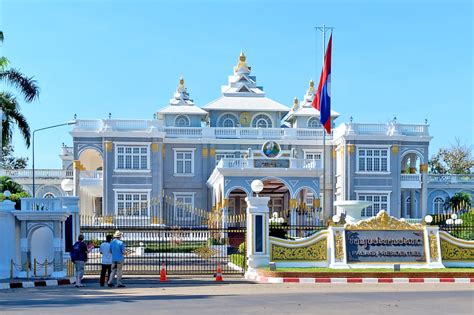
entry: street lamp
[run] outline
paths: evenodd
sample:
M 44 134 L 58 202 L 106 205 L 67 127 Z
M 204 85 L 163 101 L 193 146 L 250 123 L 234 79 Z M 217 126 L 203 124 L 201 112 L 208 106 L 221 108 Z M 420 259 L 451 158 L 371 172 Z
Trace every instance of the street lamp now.
M 459 218 L 459 220 L 457 214 L 453 213 L 452 215 L 451 213 L 451 218 L 446 220 L 445 224 L 446 223 L 448 225 L 461 225 L 463 222 L 463 220 Z
M 43 130 L 50 129 L 63 126 L 72 125 L 74 125 L 78 122 L 74 120 L 66 123 L 59 124 L 41 128 L 34 130 L 32 134 L 32 184 L 33 198 L 37 197 L 36 196 L 35 183 L 35 133 Z

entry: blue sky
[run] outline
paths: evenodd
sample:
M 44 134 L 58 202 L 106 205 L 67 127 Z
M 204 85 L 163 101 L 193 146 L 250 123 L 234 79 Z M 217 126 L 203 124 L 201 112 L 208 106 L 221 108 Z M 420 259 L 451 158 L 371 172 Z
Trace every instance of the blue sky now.
M 152 118 L 155 111 L 167 105 L 181 74 L 185 77 L 188 90 L 197 105 L 202 106 L 219 96 L 220 86 L 226 83 L 241 50 L 245 51 L 249 65 L 269 97 L 290 106 L 294 97 L 302 98 L 310 78 L 317 79 L 321 68 L 321 39 L 313 27 L 324 24 L 336 27 L 333 37 L 332 108 L 342 114 L 337 123 L 346 122 L 351 115 L 355 122 L 386 122 L 396 116 L 400 123 L 421 123 L 428 119 L 432 141 L 430 156 L 440 147 L 449 146 L 458 137 L 466 144 L 473 145 L 473 4 L 470 0 L 436 1 L 193 1 L 47 1 L 1 0 L 0 5 L 0 29 L 6 34 L 1 53 L 9 58 L 11 65 L 36 78 L 41 88 L 40 100 L 31 104 L 22 104 L 22 108 L 33 129 L 70 120 L 75 113 L 82 119 L 106 118 L 110 111 L 113 118 Z M 72 144 L 67 127 L 37 133 L 36 167 L 41 168 L 60 168 L 59 154 L 61 143 Z M 17 155 L 31 157 L 31 150 L 27 149 L 17 134 L 14 143 Z

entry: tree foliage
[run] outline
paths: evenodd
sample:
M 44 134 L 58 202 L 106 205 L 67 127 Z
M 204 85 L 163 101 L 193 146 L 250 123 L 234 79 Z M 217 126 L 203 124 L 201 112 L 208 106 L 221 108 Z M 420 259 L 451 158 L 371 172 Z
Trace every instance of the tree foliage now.
M 15 208 L 19 210 L 20 208 L 21 210 L 21 198 L 30 197 L 30 195 L 25 191 L 21 185 L 17 183 L 11 178 L 7 176 L 0 176 L 0 202 L 5 200 L 6 199 L 7 199 L 4 193 L 6 190 L 10 191 L 11 195 L 8 199 L 15 203 Z
M 12 145 L 11 144 L 7 144 L 3 149 L 3 154 L 0 160 L 0 168 L 8 170 L 13 170 L 22 169 L 26 168 L 28 160 L 28 158 L 20 157 L 15 157 L 14 154 L 14 149 Z
M 474 160 L 472 154 L 472 148 L 466 145 L 462 145 L 458 139 L 456 139 L 456 144 L 447 149 L 446 148 L 442 148 L 430 159 L 429 164 L 430 168 L 430 172 L 434 174 L 471 174 L 473 170 L 474 166 Z
M 471 202 L 472 200 L 471 195 L 465 192 L 459 192 L 457 193 L 456 193 L 445 201 L 445 208 L 448 209 L 458 210 L 463 209 L 469 209 L 471 206 Z

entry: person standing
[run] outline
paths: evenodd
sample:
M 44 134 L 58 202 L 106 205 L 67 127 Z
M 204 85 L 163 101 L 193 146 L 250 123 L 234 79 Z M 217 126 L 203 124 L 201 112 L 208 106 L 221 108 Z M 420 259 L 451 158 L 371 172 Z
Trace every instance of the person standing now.
M 125 245 L 121 239 L 123 234 L 117 230 L 114 234 L 114 240 L 110 244 L 110 249 L 112 256 L 112 271 L 108 283 L 109 288 L 114 286 L 113 282 L 116 275 L 117 278 L 117 287 L 125 287 L 122 282 L 122 271 L 124 259 L 125 249 Z
M 100 279 L 100 286 L 103 287 L 105 283 L 105 277 L 107 273 L 107 280 L 111 279 L 110 278 L 111 272 L 112 258 L 112 254 L 110 248 L 110 244 L 112 240 L 112 235 L 107 235 L 106 237 L 106 241 L 101 244 L 99 250 L 102 255 L 102 261 Z
M 71 252 L 71 261 L 74 263 L 76 276 L 76 282 L 75 287 L 83 287 L 86 286 L 82 284 L 82 280 L 84 275 L 84 270 L 88 252 L 87 246 L 84 242 L 84 237 L 81 233 L 78 237 L 78 241 L 73 245 Z

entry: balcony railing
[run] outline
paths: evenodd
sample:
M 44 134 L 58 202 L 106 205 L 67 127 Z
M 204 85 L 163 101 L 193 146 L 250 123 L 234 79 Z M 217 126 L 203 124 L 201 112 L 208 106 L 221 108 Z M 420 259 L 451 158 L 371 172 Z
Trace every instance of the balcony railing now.
M 446 184 L 467 184 L 474 185 L 474 174 L 464 174 L 460 175 L 456 174 L 457 175 L 451 174 L 429 174 L 428 180 L 429 184 L 441 185 Z
M 282 139 L 286 138 L 295 139 L 309 139 L 322 138 L 324 130 L 320 129 L 292 128 L 262 128 L 240 127 L 235 128 L 213 127 L 168 127 L 162 126 L 158 120 L 107 120 L 79 120 L 71 132 L 99 132 L 116 131 L 139 132 L 152 132 L 150 131 L 164 132 L 166 137 L 175 138 L 183 138 L 240 139 Z M 328 135 L 327 138 L 331 139 L 333 135 Z
M 429 125 L 425 124 L 400 124 L 391 122 L 391 123 L 382 124 L 372 123 L 344 123 L 335 129 L 335 133 L 337 136 L 348 135 L 382 135 L 395 136 L 399 135 L 408 136 L 429 136 Z
M 35 169 L 35 178 L 42 179 L 56 179 L 73 178 L 73 170 L 49 169 Z M 13 178 L 32 178 L 33 174 L 32 169 L 24 169 L 12 170 L 0 169 L 0 176 L 7 176 Z M 80 179 L 102 179 L 103 171 L 80 171 Z
M 407 188 L 414 189 L 421 188 L 421 174 L 401 174 L 400 177 L 400 182 L 401 188 L 404 188 L 409 189 Z
M 57 198 L 21 198 L 21 211 L 45 212 L 60 211 L 62 210 L 61 204 L 61 200 Z
M 295 169 L 318 170 L 322 170 L 321 161 L 317 160 L 309 159 L 297 159 L 291 158 L 284 161 L 280 160 L 265 160 L 266 162 L 265 166 L 257 166 L 255 160 L 261 161 L 262 159 L 242 159 L 244 158 L 239 159 L 223 158 L 219 162 L 215 168 L 222 169 L 236 169 L 259 168 L 274 168 Z M 286 164 L 285 161 L 289 161 Z

